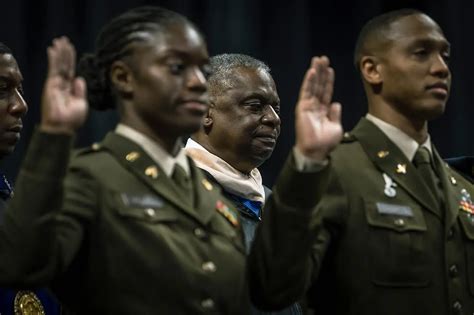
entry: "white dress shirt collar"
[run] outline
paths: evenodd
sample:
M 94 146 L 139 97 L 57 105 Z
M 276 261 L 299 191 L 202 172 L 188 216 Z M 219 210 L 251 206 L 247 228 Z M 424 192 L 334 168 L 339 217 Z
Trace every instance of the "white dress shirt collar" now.
M 404 132 L 396 127 L 374 116 L 367 112 L 366 119 L 375 124 L 403 153 L 408 159 L 408 160 L 412 161 L 414 157 L 416 152 L 420 146 L 416 141 Z M 431 142 L 429 134 L 426 140 L 421 146 L 425 146 L 432 155 L 432 147 Z
M 180 165 L 185 171 L 188 176 L 190 175 L 190 168 L 188 160 L 186 155 L 183 149 L 181 148 L 178 154 L 174 157 L 165 150 L 157 143 L 153 140 L 140 132 L 126 125 L 122 124 L 118 124 L 115 130 L 116 133 L 136 143 L 151 157 L 154 162 L 160 166 L 169 178 L 173 172 L 175 164 Z

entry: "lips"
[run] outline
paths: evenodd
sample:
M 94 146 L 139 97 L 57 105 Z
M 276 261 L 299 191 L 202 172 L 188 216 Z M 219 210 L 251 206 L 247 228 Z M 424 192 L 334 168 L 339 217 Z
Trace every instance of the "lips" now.
M 186 109 L 201 115 L 204 115 L 207 111 L 208 107 L 208 103 L 206 101 L 198 99 L 191 99 L 187 100 L 183 100 L 179 103 Z
M 21 132 L 21 131 L 23 127 L 22 125 L 16 125 L 14 126 L 13 126 L 7 129 L 7 131 L 18 133 Z
M 443 82 L 439 82 L 434 84 L 426 86 L 426 88 L 427 90 L 432 92 L 443 97 L 446 97 L 448 94 L 449 88 L 447 83 Z

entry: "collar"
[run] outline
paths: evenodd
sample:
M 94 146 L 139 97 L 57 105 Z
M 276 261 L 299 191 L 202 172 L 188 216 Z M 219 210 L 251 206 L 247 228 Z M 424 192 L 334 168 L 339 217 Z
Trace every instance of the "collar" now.
M 429 135 L 424 143 L 420 145 L 412 138 L 404 132 L 398 128 L 374 116 L 369 113 L 366 114 L 366 119 L 372 122 L 402 151 L 409 161 L 412 161 L 419 147 L 426 147 L 432 156 L 432 147 L 430 137 Z
M 154 162 L 160 166 L 168 177 L 170 177 L 174 169 L 175 164 L 180 165 L 185 171 L 188 176 L 190 175 L 190 167 L 184 150 L 180 149 L 177 155 L 173 157 L 157 143 L 153 140 L 142 133 L 124 124 L 118 124 L 115 130 L 116 133 L 136 143 L 151 157 Z
M 236 169 L 219 157 L 211 153 L 198 143 L 190 138 L 189 138 L 186 144 L 185 149 L 187 155 L 194 160 L 195 164 L 200 168 L 206 171 L 227 191 L 232 194 L 254 201 L 264 202 L 265 198 L 265 193 L 260 172 L 257 168 L 253 169 L 249 174 L 244 174 Z

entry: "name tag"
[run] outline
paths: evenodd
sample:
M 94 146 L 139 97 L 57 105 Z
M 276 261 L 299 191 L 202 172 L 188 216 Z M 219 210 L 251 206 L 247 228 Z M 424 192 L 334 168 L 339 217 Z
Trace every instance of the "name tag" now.
M 414 215 L 412 210 L 411 207 L 407 206 L 390 204 L 379 202 L 377 202 L 376 205 L 378 213 L 386 215 L 395 215 L 407 217 L 413 217 Z
M 159 208 L 163 206 L 164 202 L 161 198 L 155 195 L 132 195 L 124 193 L 121 193 L 121 197 L 124 204 L 129 207 L 136 208 Z

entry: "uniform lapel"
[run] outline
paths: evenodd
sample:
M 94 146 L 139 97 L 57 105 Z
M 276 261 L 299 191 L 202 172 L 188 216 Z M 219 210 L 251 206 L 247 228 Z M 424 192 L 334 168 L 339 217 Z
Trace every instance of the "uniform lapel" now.
M 423 180 L 418 174 L 416 169 L 410 161 L 405 156 L 397 146 L 377 127 L 367 119 L 363 118 L 354 129 L 352 133 L 359 141 L 367 154 L 376 167 L 389 176 L 401 187 L 409 194 L 427 209 L 442 219 L 440 209 L 433 194 L 429 190 Z
M 218 200 L 222 200 L 219 187 L 210 182 L 199 168 L 195 166 L 194 162 L 189 158 L 191 169 L 193 185 L 195 192 L 195 206 L 196 210 L 199 214 L 201 221 L 206 225 L 212 218 L 212 216 L 216 214 L 216 204 Z
M 130 140 L 112 132 L 107 135 L 102 144 L 103 148 L 111 152 L 122 165 L 134 174 L 146 185 L 155 191 L 159 195 L 185 212 L 197 220 L 202 222 L 200 215 L 194 210 L 192 206 L 185 202 L 175 187 L 173 182 L 164 172 L 161 167 L 157 164 L 143 151 L 139 145 Z
M 460 194 L 456 189 L 457 182 L 451 173 L 451 171 L 445 162 L 442 160 L 437 151 L 433 145 L 433 154 L 435 166 L 437 172 L 443 188 L 443 192 L 444 196 L 446 213 L 446 233 L 454 223 L 458 215 L 459 210 Z

